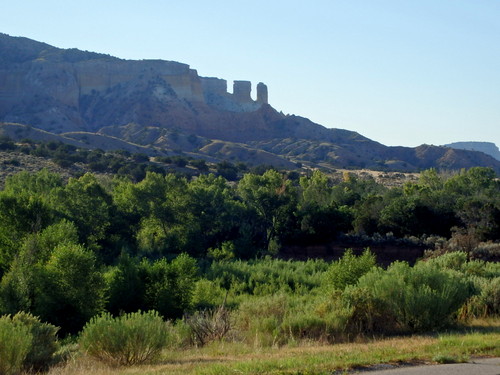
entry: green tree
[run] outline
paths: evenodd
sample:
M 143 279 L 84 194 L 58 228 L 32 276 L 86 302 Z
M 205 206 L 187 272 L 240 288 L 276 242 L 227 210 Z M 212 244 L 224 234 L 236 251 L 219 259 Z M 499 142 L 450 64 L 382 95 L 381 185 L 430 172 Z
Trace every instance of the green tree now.
M 170 263 L 164 258 L 158 260 L 151 264 L 146 261 L 142 261 L 141 265 L 146 287 L 145 296 L 145 309 L 152 309 L 157 311 L 166 318 L 180 318 L 191 306 L 191 301 L 198 272 L 196 260 L 186 254 L 181 254 Z
M 234 181 L 237 179 L 238 175 L 238 168 L 233 164 L 229 162 L 224 160 L 216 165 L 217 175 L 221 176 L 230 181 Z
M 141 276 L 141 272 L 139 262 L 135 259 L 126 254 L 120 254 L 117 265 L 109 268 L 105 275 L 106 282 L 108 286 L 108 298 L 106 304 L 106 309 L 114 315 L 117 315 L 124 312 L 127 313 L 145 309 L 144 301 L 145 287 L 145 283 Z
M 301 177 L 299 181 L 301 190 L 296 214 L 299 220 L 301 233 L 293 236 L 295 240 L 299 234 L 304 243 L 323 243 L 332 240 L 339 232 L 350 230 L 351 217 L 346 207 L 339 207 L 333 197 L 333 190 L 327 177 L 319 171 L 314 171 L 312 177 Z
M 31 233 L 37 233 L 51 223 L 53 219 L 52 210 L 39 197 L 22 194 L 16 196 L 5 192 L 0 192 L 0 276 L 7 271 L 15 256 L 24 237 Z
M 268 170 L 261 176 L 253 174 L 245 174 L 238 184 L 238 192 L 246 205 L 257 213 L 259 220 L 256 224 L 262 229 L 264 236 L 264 248 L 269 251 L 277 251 L 276 247 L 279 243 L 281 233 L 287 230 L 287 226 L 293 218 L 293 212 L 296 206 L 296 189 L 292 186 L 291 182 L 278 172 L 274 170 Z
M 113 199 L 119 212 L 124 214 L 128 219 L 130 227 L 135 234 L 139 250 L 149 253 L 165 254 L 169 252 L 175 252 L 187 242 L 186 233 L 180 230 L 179 225 L 184 219 L 186 214 L 187 194 L 188 184 L 185 178 L 180 178 L 171 174 L 165 176 L 155 173 L 147 173 L 146 177 L 140 183 L 134 184 L 127 181 L 119 181 L 113 192 Z
M 377 183 L 373 178 L 361 179 L 350 173 L 345 173 L 343 177 L 343 181 L 337 185 L 333 187 L 332 191 L 333 193 L 333 199 L 341 206 L 347 205 L 351 207 L 366 196 L 384 194 L 387 189 L 382 185 Z
M 100 184 L 94 175 L 88 173 L 77 179 L 71 179 L 65 187 L 56 189 L 52 192 L 51 202 L 52 206 L 64 217 L 75 223 L 78 229 L 80 241 L 93 249 L 99 249 L 108 234 L 108 230 L 111 225 L 112 210 L 112 201 L 111 197 Z
M 353 213 L 354 217 L 353 222 L 353 228 L 355 233 L 372 235 L 379 232 L 380 216 L 381 211 L 382 211 L 387 203 L 382 195 L 371 195 L 356 203 L 356 204 L 353 208 Z
M 73 244 L 64 244 L 56 247 L 47 263 L 41 269 L 42 277 L 39 295 L 35 300 L 34 313 L 42 319 L 60 327 L 63 333 L 77 333 L 90 318 L 104 310 L 106 295 L 106 284 L 103 276 L 96 264 L 96 259 L 93 253 L 82 246 Z
M 212 174 L 200 176 L 188 184 L 186 208 L 181 225 L 183 229 L 188 235 L 189 240 L 188 245 L 185 251 L 193 255 L 205 254 L 208 248 L 219 247 L 223 242 L 234 239 L 237 235 L 239 230 L 241 212 L 244 208 L 242 204 L 237 201 L 234 189 L 228 185 L 227 181 L 222 177 L 216 177 Z
M 47 197 L 53 189 L 63 185 L 63 183 L 60 175 L 50 172 L 46 169 L 43 169 L 36 173 L 32 173 L 25 171 L 20 172 L 14 175 L 7 177 L 4 188 L 4 192 L 14 196 L 25 195 Z

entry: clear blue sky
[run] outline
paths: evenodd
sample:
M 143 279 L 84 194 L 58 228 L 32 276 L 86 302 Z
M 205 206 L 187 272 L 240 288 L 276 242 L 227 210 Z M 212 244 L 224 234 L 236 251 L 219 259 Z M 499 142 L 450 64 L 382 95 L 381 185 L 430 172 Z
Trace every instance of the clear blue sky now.
M 386 145 L 415 146 L 424 143 L 437 145 L 455 141 L 491 141 L 500 146 L 500 0 L 312 0 L 308 1 L 282 0 L 201 0 L 181 1 L 159 0 L 102 0 L 40 0 L 3 1 L 0 10 L 0 31 L 13 36 L 24 36 L 63 48 L 73 47 L 129 59 L 164 59 L 187 63 L 202 76 L 215 76 L 231 81 L 237 79 L 253 81 L 254 87 L 260 80 L 268 85 L 270 102 L 277 110 L 306 117 L 325 126 L 353 130 Z

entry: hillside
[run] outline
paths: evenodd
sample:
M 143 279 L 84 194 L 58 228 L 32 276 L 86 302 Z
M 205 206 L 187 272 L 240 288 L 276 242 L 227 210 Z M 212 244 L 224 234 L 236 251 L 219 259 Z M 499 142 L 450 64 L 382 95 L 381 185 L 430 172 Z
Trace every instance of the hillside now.
M 490 142 L 455 142 L 444 146 L 456 149 L 479 151 L 489 155 L 493 157 L 497 160 L 500 160 L 500 150 L 494 143 Z
M 255 164 L 265 163 L 289 168 L 299 162 L 312 167 L 324 165 L 334 168 L 360 168 L 413 171 L 431 167 L 450 169 L 467 168 L 473 166 L 489 166 L 500 174 L 500 161 L 479 152 L 454 150 L 450 148 L 424 145 L 416 148 L 388 147 L 351 131 L 340 129 L 328 129 L 305 118 L 278 112 L 268 102 L 268 91 L 265 84 L 259 83 L 256 87 L 257 95 L 255 101 L 251 96 L 252 84 L 247 81 L 235 81 L 229 94 L 227 80 L 200 76 L 189 65 L 173 61 L 151 60 L 124 60 L 106 55 L 73 49 L 65 50 L 28 39 L 0 34 L 0 123 L 0 131 L 18 140 L 24 137 L 9 130 L 11 123 L 27 125 L 29 137 L 56 137 L 64 142 L 89 148 L 139 150 L 148 154 L 185 152 L 194 157 L 239 161 Z

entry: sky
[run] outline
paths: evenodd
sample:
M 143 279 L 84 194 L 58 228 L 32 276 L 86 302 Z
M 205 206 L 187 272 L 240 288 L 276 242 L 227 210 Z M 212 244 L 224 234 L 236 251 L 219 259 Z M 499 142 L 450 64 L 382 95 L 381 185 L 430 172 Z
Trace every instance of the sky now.
M 500 0 L 243 0 L 190 0 L 182 1 L 160 0 L 71 0 L 18 0 L 4 1 L 0 8 L 0 32 L 15 36 L 23 36 L 63 48 L 74 48 L 103 53 L 126 59 L 165 59 L 189 64 L 200 76 L 225 78 L 231 90 L 233 80 L 252 80 L 254 99 L 257 82 L 264 82 L 268 87 L 270 104 L 282 113 L 302 116 L 327 127 L 352 130 L 381 143 L 392 146 L 440 145 L 457 141 L 480 141 L 493 142 L 500 146 Z

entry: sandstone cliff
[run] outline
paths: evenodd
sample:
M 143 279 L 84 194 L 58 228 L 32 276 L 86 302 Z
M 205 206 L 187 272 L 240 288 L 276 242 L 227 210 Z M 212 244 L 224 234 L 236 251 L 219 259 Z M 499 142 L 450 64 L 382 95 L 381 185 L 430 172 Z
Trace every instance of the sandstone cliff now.
M 206 116 L 218 111 L 241 113 L 255 111 L 267 102 L 267 89 L 264 84 L 259 85 L 259 98 L 255 101 L 251 99 L 251 83 L 246 81 L 235 81 L 233 94 L 228 93 L 226 81 L 200 77 L 189 65 L 171 61 L 151 60 L 134 61 L 123 60 L 105 55 L 73 50 L 64 50 L 24 38 L 14 38 L 0 33 L 0 119 L 4 121 L 26 123 L 57 133 L 76 130 L 93 131 L 107 125 L 123 125 L 134 121 L 149 125 L 154 124 L 168 127 L 177 126 L 195 129 L 207 121 Z M 166 119 L 165 112 L 169 113 Z
M 229 158 L 254 163 L 264 162 L 290 167 L 295 162 L 303 162 L 312 166 L 357 167 L 411 171 L 429 167 L 460 168 L 478 165 L 491 167 L 500 173 L 500 162 L 482 153 L 425 145 L 418 148 L 388 147 L 348 130 L 326 128 L 300 116 L 285 115 L 275 110 L 268 102 L 268 87 L 262 83 L 256 85 L 256 101 L 251 98 L 252 83 L 245 81 L 234 81 L 231 94 L 226 80 L 212 77 L 202 77 L 187 64 L 172 61 L 152 60 L 133 61 L 75 49 L 61 49 L 32 40 L 0 34 L 0 122 L 25 124 L 30 129 L 42 129 L 45 133 L 25 130 L 33 136 L 46 136 L 48 132 L 64 141 L 71 142 L 86 140 L 85 146 L 108 149 L 115 147 L 149 149 L 153 152 L 169 153 L 173 150 L 188 152 L 197 157 Z M 5 125 L 0 125 L 6 129 L 7 134 L 11 128 Z

